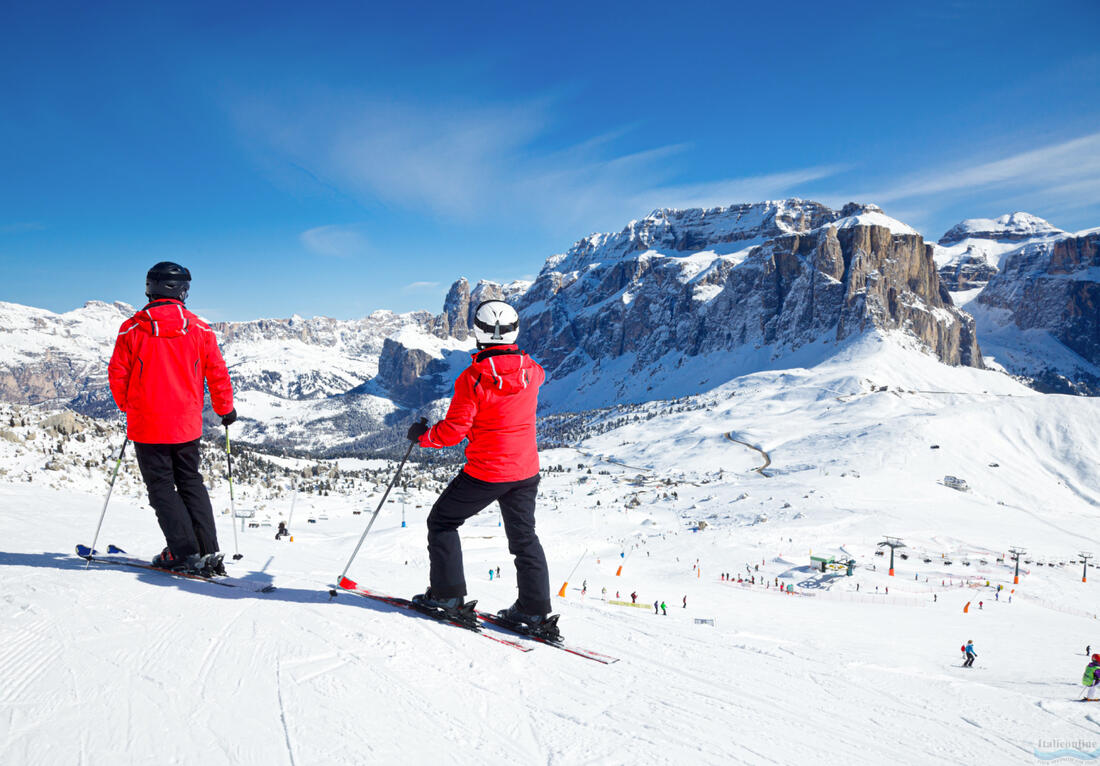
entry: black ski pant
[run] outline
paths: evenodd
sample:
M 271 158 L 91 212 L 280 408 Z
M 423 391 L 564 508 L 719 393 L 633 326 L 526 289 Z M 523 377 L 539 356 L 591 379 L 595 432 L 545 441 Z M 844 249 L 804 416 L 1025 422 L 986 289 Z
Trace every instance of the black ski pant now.
M 514 558 L 517 573 L 519 610 L 529 614 L 548 614 L 551 609 L 548 569 L 543 549 L 535 531 L 535 509 L 539 475 L 515 482 L 486 482 L 473 477 L 462 471 L 451 482 L 434 504 L 427 520 L 431 594 L 440 599 L 467 595 L 460 539 L 457 529 L 468 519 L 495 501 L 499 502 L 509 549 Z
M 964 667 L 971 667 L 977 655 L 968 654 L 964 663 Z
M 138 464 L 148 491 L 149 501 L 154 509 L 170 552 L 179 559 L 197 553 L 205 555 L 219 550 L 211 502 L 199 470 L 200 460 L 199 439 L 178 444 L 154 444 L 134 443 Z

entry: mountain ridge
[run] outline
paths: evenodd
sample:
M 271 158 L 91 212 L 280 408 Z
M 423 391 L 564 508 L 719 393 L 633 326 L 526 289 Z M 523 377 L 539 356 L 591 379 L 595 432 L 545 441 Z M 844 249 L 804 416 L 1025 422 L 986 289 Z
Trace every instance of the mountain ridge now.
M 849 203 L 837 211 L 810 200 L 794 199 L 684 210 L 661 208 L 613 233 L 589 235 L 546 261 L 534 281 L 497 282 L 459 278 L 451 285 L 439 313 L 421 310 L 399 314 L 382 310 L 351 320 L 297 317 L 213 323 L 234 378 L 247 432 L 258 441 L 285 441 L 292 445 L 368 445 L 393 435 L 411 410 L 438 415 L 445 406 L 453 377 L 469 361 L 472 313 L 479 301 L 495 297 L 515 303 L 523 318 L 523 346 L 551 372 L 543 400 L 545 412 L 591 408 L 703 389 L 738 375 L 791 362 L 826 358 L 848 339 L 869 332 L 901 332 L 944 363 L 983 367 L 978 335 L 1017 321 L 1082 360 L 1069 377 L 1087 370 L 1094 346 L 1065 346 L 1054 323 L 1070 321 L 1052 307 L 1059 299 L 1088 313 L 1093 235 L 1085 235 L 1085 251 L 1054 247 L 1070 236 L 1034 216 L 1018 213 L 995 219 L 968 219 L 952 228 L 939 242 L 969 234 L 950 245 L 926 242 L 918 232 L 871 204 Z M 135 309 L 122 302 L 88 301 L 83 308 L 61 314 L 0 302 L 0 400 L 67 406 L 100 416 L 113 412 L 104 372 L 118 324 Z M 945 276 L 959 246 L 1001 241 L 1001 261 L 1021 264 L 987 276 L 998 281 L 983 304 Z M 1046 311 L 1028 316 L 1019 296 L 1035 296 L 1035 284 L 1055 281 L 1052 269 L 1085 293 L 1043 300 Z M 1032 378 L 1042 363 L 1021 367 L 1001 352 L 993 366 Z M 978 313 L 981 324 L 955 305 L 956 300 Z

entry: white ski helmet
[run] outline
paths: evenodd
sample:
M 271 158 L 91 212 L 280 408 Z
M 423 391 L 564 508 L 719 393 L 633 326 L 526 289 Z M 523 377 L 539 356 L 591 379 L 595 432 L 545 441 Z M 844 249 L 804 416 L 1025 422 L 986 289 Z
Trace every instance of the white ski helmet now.
M 518 335 L 519 325 L 519 316 L 515 309 L 508 304 L 500 300 L 487 300 L 479 304 L 474 314 L 474 334 L 479 348 L 497 345 L 506 345 L 515 343 Z

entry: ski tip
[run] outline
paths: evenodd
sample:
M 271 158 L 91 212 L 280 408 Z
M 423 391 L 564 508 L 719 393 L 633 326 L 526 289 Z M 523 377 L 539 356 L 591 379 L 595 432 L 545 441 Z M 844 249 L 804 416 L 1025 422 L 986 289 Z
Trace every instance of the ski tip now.
M 234 561 L 240 560 L 243 558 L 243 554 L 236 553 L 233 557 L 232 557 Z
M 108 548 L 108 554 L 124 554 L 127 552 L 115 545 L 109 543 Z
M 338 587 L 342 589 L 348 590 L 352 590 L 357 587 L 357 583 L 351 580 L 345 576 L 340 579 L 338 583 Z

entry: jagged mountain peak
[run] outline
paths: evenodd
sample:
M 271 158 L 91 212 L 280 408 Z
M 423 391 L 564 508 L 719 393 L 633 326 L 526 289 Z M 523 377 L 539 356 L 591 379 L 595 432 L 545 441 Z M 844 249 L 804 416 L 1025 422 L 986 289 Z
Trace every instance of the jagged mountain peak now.
M 595 233 L 578 241 L 567 252 L 549 257 L 541 272 L 579 272 L 595 263 L 621 261 L 651 250 L 667 255 L 678 256 L 688 255 L 708 249 L 726 253 L 744 249 L 784 235 L 804 234 L 827 225 L 847 221 L 848 225 L 883 225 L 896 233 L 917 234 L 914 230 L 887 216 L 877 205 L 851 202 L 838 211 L 818 202 L 793 197 L 788 199 L 734 204 L 709 208 L 658 208 L 642 219 L 632 220 L 618 233 Z
M 939 241 L 940 245 L 950 245 L 969 239 L 984 239 L 1005 242 L 1017 242 L 1037 238 L 1063 235 L 1067 234 L 1040 217 L 1024 212 L 1013 212 L 994 219 L 982 218 L 965 219 L 947 231 Z

